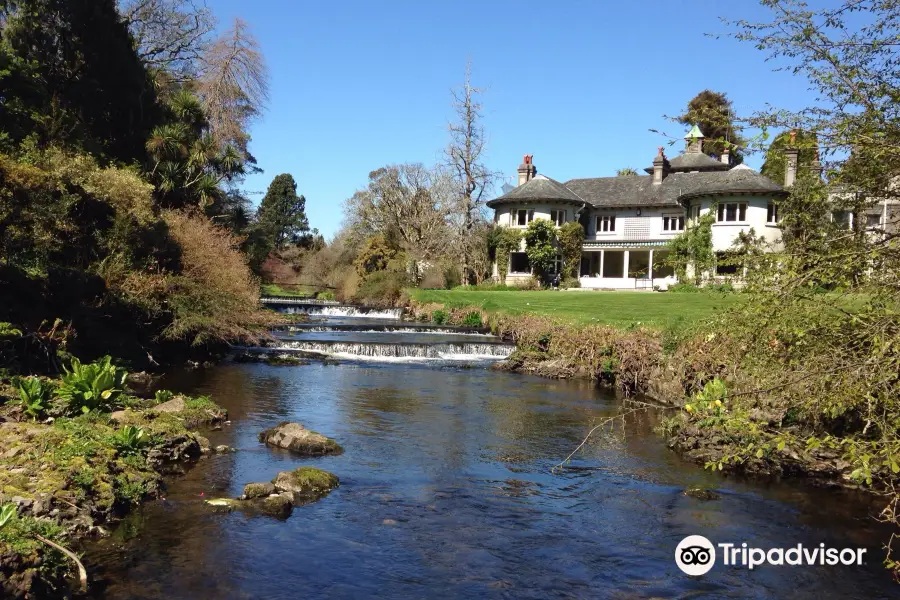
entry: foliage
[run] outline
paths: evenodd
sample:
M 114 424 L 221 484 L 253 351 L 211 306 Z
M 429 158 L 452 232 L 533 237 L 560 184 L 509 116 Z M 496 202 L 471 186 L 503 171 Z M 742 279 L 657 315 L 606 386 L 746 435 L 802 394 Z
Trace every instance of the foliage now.
M 115 366 L 112 362 L 111 357 L 107 356 L 90 364 L 83 364 L 76 358 L 72 359 L 70 367 L 65 369 L 61 383 L 56 392 L 57 397 L 65 401 L 69 414 L 87 413 L 95 410 L 106 411 L 112 408 L 123 391 L 127 375 L 126 371 Z
M 724 150 L 728 148 L 730 155 L 730 164 L 734 165 L 743 163 L 742 147 L 746 144 L 740 134 L 740 129 L 736 122 L 736 117 L 731 102 L 725 93 L 717 92 L 708 89 L 702 91 L 689 101 L 686 111 L 677 118 L 678 122 L 688 126 L 697 125 L 705 136 L 702 149 L 704 153 L 710 155 L 721 156 Z
M 621 168 L 616 171 L 616 177 L 626 177 L 639 176 L 638 172 L 633 168 L 627 167 L 625 168 Z
M 579 275 L 582 253 L 582 249 L 585 233 L 583 226 L 579 222 L 573 221 L 569 221 L 560 226 L 557 232 L 557 238 L 559 250 L 562 257 L 563 265 L 561 274 L 563 278 L 575 280 Z
M 481 313 L 478 311 L 471 311 L 466 314 L 461 323 L 463 326 L 474 327 L 482 327 L 483 323 Z
M 697 223 L 693 223 L 682 232 L 669 241 L 667 245 L 668 253 L 666 263 L 672 266 L 679 281 L 683 283 L 687 282 L 689 278 L 688 273 L 692 273 L 690 279 L 695 286 L 699 286 L 705 276 L 715 269 L 715 257 L 712 244 L 712 226 L 714 222 L 714 209 L 707 214 L 701 216 Z
M 418 286 L 423 289 L 446 289 L 447 285 L 444 270 L 440 265 L 434 265 L 426 269 Z
M 576 278 L 566 278 L 561 281 L 559 287 L 562 289 L 577 288 L 581 288 L 581 283 L 580 279 Z
M 549 220 L 543 219 L 534 219 L 527 227 L 523 235 L 526 246 L 526 252 L 535 278 L 543 284 L 546 285 L 552 265 L 557 253 L 554 243 L 555 237 L 555 228 Z
M 396 256 L 396 251 L 390 247 L 382 235 L 376 235 L 368 238 L 359 253 L 355 261 L 357 273 L 362 277 L 365 277 L 371 273 L 384 270 L 388 267 L 388 262 Z
M 266 194 L 260 204 L 257 215 L 257 226 L 264 231 L 272 249 L 283 250 L 289 245 L 297 245 L 311 240 L 308 235 L 309 226 L 305 211 L 305 197 L 296 193 L 297 184 L 291 174 L 280 174 L 275 177 L 269 186 Z
M 522 232 L 517 229 L 506 227 L 499 227 L 494 229 L 495 258 L 501 284 L 505 284 L 507 274 L 509 267 L 509 256 L 511 252 L 520 250 L 522 238 Z
M 160 404 L 168 401 L 172 399 L 175 395 L 172 391 L 163 389 L 156 391 L 154 395 L 154 400 L 155 404 Z
M 13 380 L 19 395 L 19 401 L 26 415 L 35 421 L 42 416 L 44 411 L 47 407 L 46 404 L 53 390 L 51 385 L 38 377 L 29 377 Z
M 403 289 L 409 282 L 405 272 L 401 269 L 388 269 L 380 271 L 374 271 L 364 278 L 353 298 L 355 302 L 375 306 L 395 306 L 400 299 Z
M 439 326 L 448 322 L 448 312 L 445 310 L 436 310 L 431 313 L 431 321 Z
M 116 447 L 120 455 L 124 456 L 133 455 L 139 453 L 143 447 L 147 446 L 150 442 L 149 436 L 144 428 L 130 425 L 126 425 L 115 433 L 112 437 L 114 446 Z
M 8 503 L 0 506 L 0 530 L 9 522 L 16 517 L 17 511 L 17 506 L 12 503 Z
M 787 159 L 785 152 L 790 146 L 799 150 L 798 166 L 802 165 L 804 171 L 811 165 L 818 156 L 819 150 L 815 133 L 791 130 L 781 132 L 772 141 L 765 152 L 765 160 L 759 172 L 778 184 L 784 184 Z M 794 140 L 790 141 L 793 135 Z

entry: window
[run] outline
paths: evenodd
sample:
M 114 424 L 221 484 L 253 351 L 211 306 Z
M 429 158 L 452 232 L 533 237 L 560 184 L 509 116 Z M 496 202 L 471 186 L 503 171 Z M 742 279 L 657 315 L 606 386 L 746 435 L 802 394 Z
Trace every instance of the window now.
M 615 232 L 615 215 L 607 215 L 605 216 L 596 216 L 596 230 L 599 234 L 599 232 Z
M 684 230 L 685 224 L 685 220 L 683 216 L 669 215 L 671 216 L 663 216 L 663 231 L 680 231 Z
M 700 217 L 700 212 L 701 208 L 700 204 L 690 206 L 690 220 L 696 222 Z
M 510 273 L 530 273 L 531 269 L 527 254 L 523 252 L 512 252 L 510 255 Z
M 561 255 L 557 254 L 554 258 L 552 263 L 550 272 L 554 274 L 561 273 L 562 269 L 562 259 Z
M 520 226 L 524 226 L 531 222 L 533 218 L 534 211 L 529 209 L 519 209 L 515 211 L 515 224 Z
M 881 224 L 881 215 L 877 213 L 872 214 L 866 214 L 866 229 L 873 229 L 878 228 Z
M 717 220 L 719 222 L 742 222 L 746 221 L 746 213 L 747 203 L 721 203 L 718 205 Z
M 780 217 L 777 203 L 769 202 L 767 206 L 767 224 L 775 224 L 780 221 Z
M 838 228 L 846 230 L 851 228 L 852 224 L 852 214 L 848 211 L 835 211 L 832 215 L 833 221 Z
M 550 210 L 550 219 L 556 226 L 560 226 L 566 222 L 566 210 Z

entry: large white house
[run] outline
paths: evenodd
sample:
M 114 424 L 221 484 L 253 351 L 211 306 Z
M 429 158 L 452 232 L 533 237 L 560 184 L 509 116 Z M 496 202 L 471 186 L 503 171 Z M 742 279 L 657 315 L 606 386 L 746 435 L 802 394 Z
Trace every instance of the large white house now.
M 671 268 L 664 265 L 667 242 L 701 216 L 714 209 L 716 218 L 712 233 L 714 250 L 721 254 L 731 248 L 739 233 L 751 230 L 774 245 L 780 241 L 778 199 L 786 195 L 785 188 L 743 164 L 731 168 L 727 152 L 718 160 L 701 152 L 704 136 L 696 125 L 687 135 L 685 151 L 669 161 L 660 146 L 647 175 L 575 179 L 562 183 L 538 174 L 530 156 L 526 155 L 518 170 L 518 186 L 486 204 L 495 210 L 494 222 L 498 225 L 524 229 L 535 218 L 549 219 L 558 226 L 568 221 L 580 221 L 586 232 L 580 270 L 581 287 L 627 289 L 665 287 L 675 282 Z M 514 284 L 532 276 L 523 244 L 520 252 L 511 253 L 507 281 Z M 792 183 L 797 171 L 797 154 L 789 151 L 785 187 Z M 727 275 L 729 267 L 721 266 L 718 275 Z

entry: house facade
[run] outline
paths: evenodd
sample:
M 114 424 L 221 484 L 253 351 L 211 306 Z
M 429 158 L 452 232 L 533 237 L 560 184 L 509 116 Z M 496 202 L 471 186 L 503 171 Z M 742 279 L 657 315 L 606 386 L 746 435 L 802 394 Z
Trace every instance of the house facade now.
M 518 169 L 518 186 L 486 204 L 495 211 L 496 225 L 525 229 L 532 220 L 539 218 L 550 220 L 557 226 L 569 221 L 579 221 L 586 231 L 580 268 L 580 280 L 582 288 L 637 289 L 659 287 L 663 289 L 676 282 L 672 269 L 665 264 L 668 242 L 702 216 L 712 211 L 715 216 L 712 232 L 713 250 L 721 255 L 731 249 L 739 234 L 751 230 L 776 247 L 780 240 L 778 200 L 787 195 L 785 188 L 793 182 L 797 167 L 797 156 L 789 154 L 784 186 L 772 181 L 745 165 L 731 166 L 727 152 L 718 159 L 702 153 L 704 136 L 696 125 L 685 137 L 686 145 L 683 153 L 669 161 L 661 147 L 645 175 L 573 179 L 563 183 L 538 174 L 530 156 L 526 156 Z M 513 285 L 532 277 L 523 243 L 520 252 L 511 253 L 507 282 Z M 732 275 L 722 266 L 717 274 L 723 276 Z

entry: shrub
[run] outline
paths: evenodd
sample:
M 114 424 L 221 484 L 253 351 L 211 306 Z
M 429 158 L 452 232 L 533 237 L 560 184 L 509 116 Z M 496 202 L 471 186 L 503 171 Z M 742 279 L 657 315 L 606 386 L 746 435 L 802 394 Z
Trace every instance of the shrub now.
M 582 249 L 585 233 L 583 226 L 578 221 L 571 221 L 561 225 L 557 231 L 557 239 L 563 262 L 562 276 L 567 280 L 577 278 L 581 262 Z
M 403 289 L 407 282 L 405 273 L 391 270 L 371 272 L 363 281 L 353 299 L 357 302 L 377 306 L 394 306 L 400 298 Z
M 170 400 L 176 395 L 170 390 L 158 390 L 155 392 L 154 399 L 156 404 L 161 404 Z
M 529 291 L 540 290 L 544 288 L 540 280 L 535 277 L 530 277 L 526 279 L 518 286 L 520 290 L 524 290 Z
M 447 280 L 444 270 L 439 266 L 435 265 L 428 268 L 424 273 L 422 279 L 419 284 L 419 287 L 423 289 L 446 289 L 447 285 Z
M 125 456 L 137 454 L 142 448 L 150 443 L 149 437 L 143 428 L 127 425 L 116 432 L 112 437 L 113 444 L 116 448 L 121 456 Z
M 431 321 L 436 324 L 440 325 L 444 324 L 448 322 L 449 316 L 447 310 L 436 310 L 431 313 Z
M 473 311 L 466 314 L 462 322 L 462 325 L 470 327 L 482 327 L 483 323 L 481 313 L 476 311 Z
M 736 289 L 730 281 L 727 281 L 723 283 L 710 283 L 706 285 L 704 289 L 713 292 L 717 292 L 727 294 L 736 292 Z
M 526 245 L 525 251 L 535 277 L 542 283 L 546 283 L 552 264 L 557 252 L 553 242 L 556 235 L 554 225 L 547 219 L 535 219 L 528 224 L 524 234 Z
M 691 284 L 685 283 L 676 283 L 668 287 L 668 292 L 685 293 L 697 293 L 701 291 L 700 287 Z
M 509 256 L 511 252 L 518 251 L 521 245 L 522 235 L 520 231 L 516 229 L 505 227 L 501 227 L 494 230 L 496 232 L 492 234 L 492 242 L 495 246 L 494 251 L 495 258 L 501 283 L 505 283 L 506 278 L 509 266 Z
M 581 284 L 579 278 L 566 278 L 561 282 L 559 287 L 564 289 L 569 288 L 580 288 Z
M 386 269 L 389 261 L 395 257 L 396 251 L 390 247 L 383 235 L 374 235 L 366 240 L 364 246 L 360 251 L 355 262 L 357 273 L 362 277 L 366 277 L 371 274 Z
M 52 387 L 37 377 L 29 377 L 16 380 L 15 382 L 19 396 L 19 402 L 23 408 L 24 413 L 35 421 L 43 415 Z
M 72 358 L 71 369 L 65 369 L 61 384 L 57 391 L 57 397 L 65 401 L 70 414 L 87 413 L 96 410 L 109 410 L 121 394 L 124 387 L 127 372 L 112 364 L 111 357 L 107 356 L 90 364 L 84 365 L 76 358 Z
M 332 301 L 336 299 L 336 296 L 334 292 L 329 290 L 317 292 L 316 297 L 317 299 L 325 301 Z

